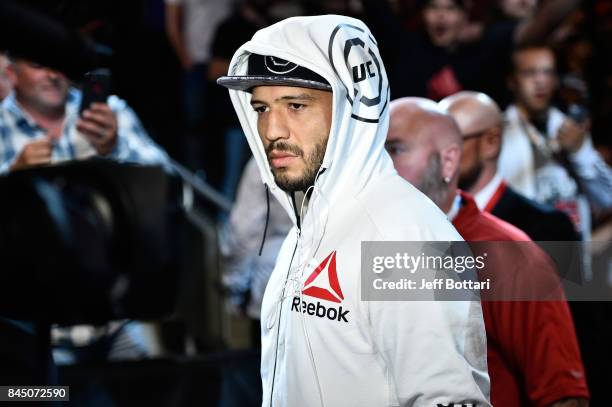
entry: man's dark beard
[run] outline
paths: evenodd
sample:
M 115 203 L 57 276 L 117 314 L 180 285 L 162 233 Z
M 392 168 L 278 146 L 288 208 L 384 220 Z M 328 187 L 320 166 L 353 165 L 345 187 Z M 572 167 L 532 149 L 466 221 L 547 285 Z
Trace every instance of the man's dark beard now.
M 469 191 L 475 184 L 479 178 L 483 169 L 482 163 L 478 163 L 477 165 L 466 174 L 460 175 L 458 185 L 459 189 L 466 191 Z
M 441 171 L 441 159 L 440 155 L 437 151 L 429 156 L 427 166 L 420 184 L 417 188 L 431 199 L 439 207 L 444 204 L 449 193 L 447 184 L 443 182 L 443 177 Z
M 314 184 L 316 176 L 322 163 L 326 150 L 327 138 L 320 143 L 316 145 L 312 153 L 305 157 L 303 150 L 297 146 L 281 141 L 270 144 L 266 150 L 268 161 L 278 187 L 287 192 L 298 191 L 305 191 Z M 304 159 L 306 166 L 303 174 L 298 178 L 293 179 L 288 177 L 283 169 L 274 169 L 271 162 L 270 155 L 272 150 L 288 152 L 295 155 L 299 158 Z

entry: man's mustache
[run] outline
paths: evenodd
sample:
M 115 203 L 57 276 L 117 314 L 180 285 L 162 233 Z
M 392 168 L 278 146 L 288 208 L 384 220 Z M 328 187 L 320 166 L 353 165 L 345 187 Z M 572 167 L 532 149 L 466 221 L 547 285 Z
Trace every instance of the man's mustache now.
M 287 152 L 299 157 L 303 157 L 303 150 L 297 146 L 283 141 L 277 141 L 279 142 L 274 142 L 269 145 L 266 149 L 266 154 L 269 158 L 271 153 L 273 150 L 281 152 Z

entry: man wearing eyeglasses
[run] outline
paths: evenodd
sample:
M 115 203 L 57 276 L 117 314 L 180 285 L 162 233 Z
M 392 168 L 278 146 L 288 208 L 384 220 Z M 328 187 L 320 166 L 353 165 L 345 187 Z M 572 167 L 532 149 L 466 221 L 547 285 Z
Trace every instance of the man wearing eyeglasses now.
M 444 99 L 439 104 L 448 111 L 455 120 L 463 136 L 463 148 L 460 166 L 459 187 L 471 194 L 480 210 L 489 212 L 524 231 L 534 241 L 574 241 L 580 240 L 569 218 L 563 213 L 549 206 L 542 205 L 519 194 L 504 181 L 498 171 L 498 163 L 502 142 L 502 114 L 497 105 L 490 97 L 482 93 L 463 91 Z

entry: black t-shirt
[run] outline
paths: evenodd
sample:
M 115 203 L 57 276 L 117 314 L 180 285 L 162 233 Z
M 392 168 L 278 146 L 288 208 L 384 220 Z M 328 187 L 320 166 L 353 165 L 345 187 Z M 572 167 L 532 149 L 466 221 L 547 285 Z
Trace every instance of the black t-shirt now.
M 229 63 L 237 49 L 252 38 L 258 28 L 255 24 L 247 20 L 239 13 L 235 13 L 219 25 L 214 36 L 211 50 L 212 58 L 218 58 L 226 60 Z M 228 93 L 227 89 L 216 84 L 213 84 L 210 94 L 214 102 L 210 104 L 210 111 L 211 117 L 219 127 L 238 126 L 239 124 Z
M 219 25 L 215 33 L 211 49 L 212 57 L 218 57 L 230 60 L 238 48 L 246 42 L 250 40 L 259 27 L 247 20 L 239 13 L 235 13 Z

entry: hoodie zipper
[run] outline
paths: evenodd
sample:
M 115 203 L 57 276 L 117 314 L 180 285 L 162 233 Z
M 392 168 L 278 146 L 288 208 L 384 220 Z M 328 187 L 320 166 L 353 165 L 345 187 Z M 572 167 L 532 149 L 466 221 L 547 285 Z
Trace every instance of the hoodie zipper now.
M 301 232 L 300 217 L 296 211 L 296 222 L 298 233 L 297 239 L 291 258 L 288 268 L 281 295 L 281 297 L 277 327 L 277 332 L 275 344 L 275 351 L 274 364 L 271 388 L 270 397 L 270 401 L 269 406 L 272 407 L 273 398 L 275 382 L 275 378 L 277 365 L 278 352 L 282 315 L 283 306 L 285 299 L 284 297 L 288 282 L 291 269 L 297 249 L 298 248 L 301 236 Z M 293 194 L 291 195 L 294 206 L 294 212 L 296 209 L 295 201 Z

